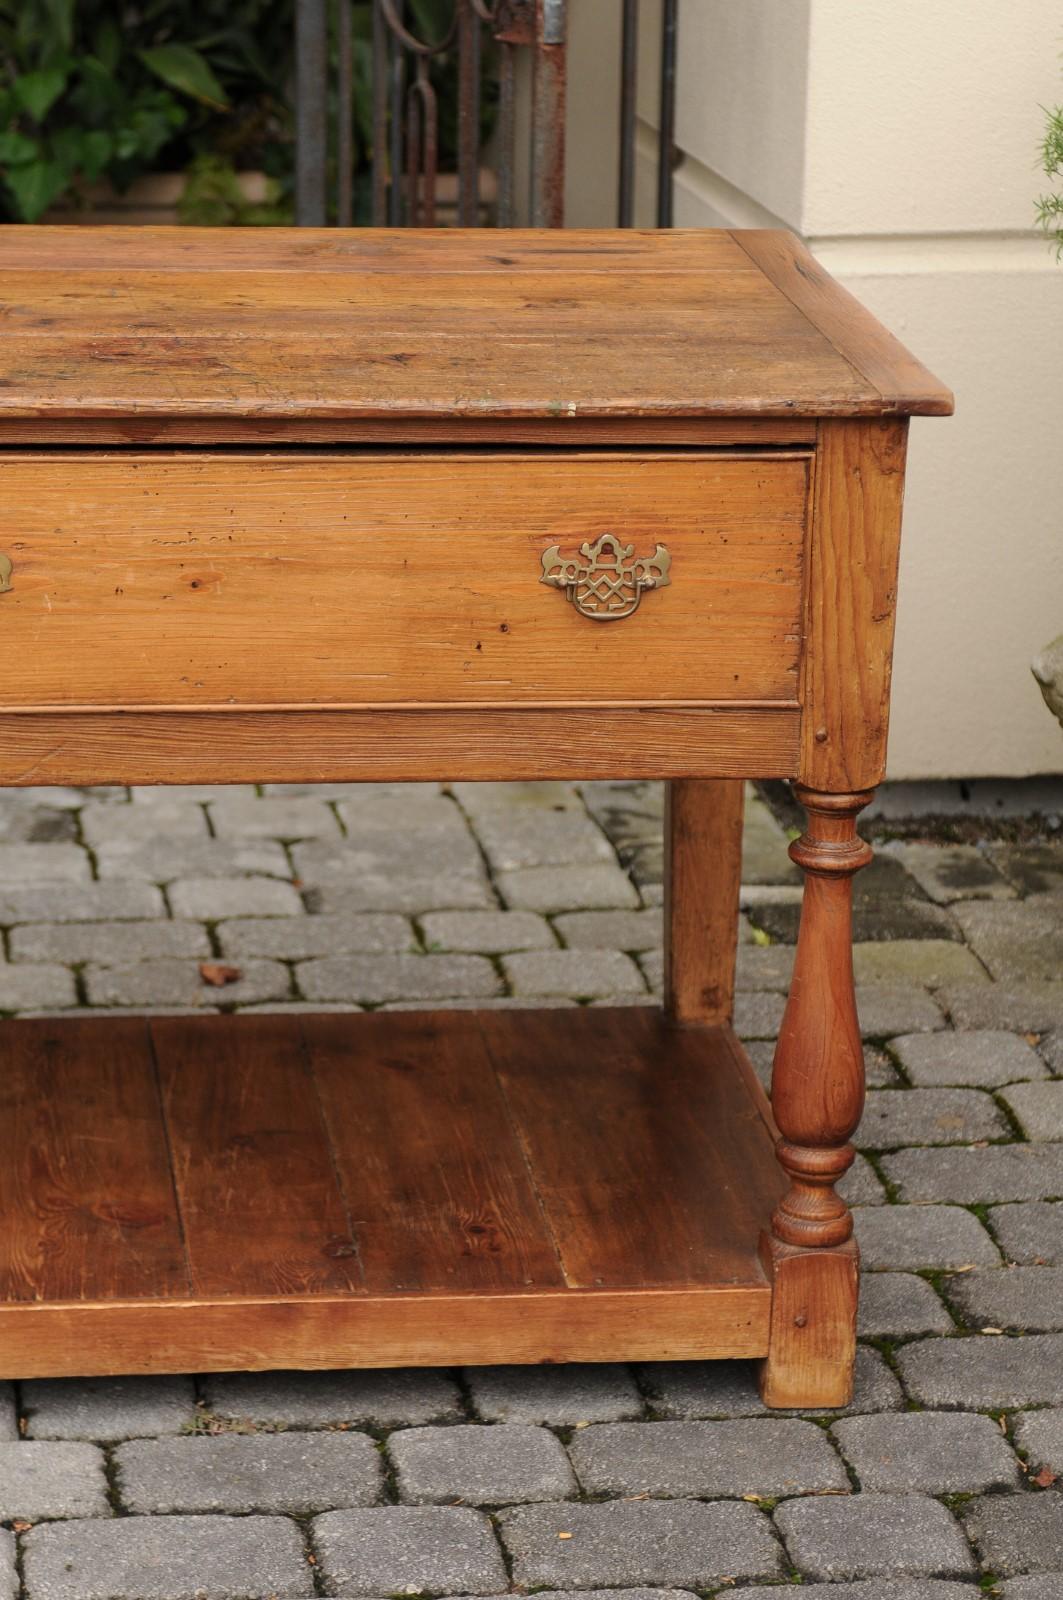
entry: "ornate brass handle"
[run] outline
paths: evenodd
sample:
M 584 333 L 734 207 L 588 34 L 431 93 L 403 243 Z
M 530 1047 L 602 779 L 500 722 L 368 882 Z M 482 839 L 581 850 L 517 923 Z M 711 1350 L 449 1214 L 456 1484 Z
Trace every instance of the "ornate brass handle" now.
M 584 542 L 575 556 L 562 556 L 559 545 L 551 546 L 542 556 L 542 582 L 560 589 L 582 615 L 596 621 L 622 620 L 637 610 L 644 591 L 669 586 L 671 558 L 666 548 L 659 543 L 651 556 L 634 557 L 634 544 L 624 546 L 613 534 L 603 534 L 592 544 Z
M 0 552 L 0 594 L 11 591 L 11 586 L 12 563 L 9 557 Z

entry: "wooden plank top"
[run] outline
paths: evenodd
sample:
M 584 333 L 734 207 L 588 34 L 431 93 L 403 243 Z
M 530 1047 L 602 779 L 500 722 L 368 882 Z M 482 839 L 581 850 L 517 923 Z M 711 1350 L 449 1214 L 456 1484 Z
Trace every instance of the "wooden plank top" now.
M 37 227 L 0 227 L 0 420 L 34 418 L 67 423 L 63 435 L 76 440 L 78 421 L 127 418 L 436 419 L 528 419 L 545 422 L 610 417 L 772 417 L 950 413 L 952 396 L 785 232 L 715 230 L 553 232 Z

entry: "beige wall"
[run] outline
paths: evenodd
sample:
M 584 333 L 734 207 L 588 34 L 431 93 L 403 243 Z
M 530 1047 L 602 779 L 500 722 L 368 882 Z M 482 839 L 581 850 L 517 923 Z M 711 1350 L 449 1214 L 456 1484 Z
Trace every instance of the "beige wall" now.
M 685 0 L 681 0 L 677 139 L 684 158 L 676 176 L 676 222 L 682 226 L 788 226 L 804 235 L 817 256 L 957 391 L 957 416 L 913 423 L 889 767 L 892 778 L 1018 776 L 1063 770 L 1063 741 L 1028 670 L 1032 654 L 1063 629 L 1063 270 L 1031 223 L 1042 106 L 1062 99 L 1063 0 Z M 572 224 L 610 224 L 615 183 L 615 120 L 619 6 L 615 0 L 572 0 L 568 221 Z M 650 221 L 654 158 L 656 7 L 645 0 L 639 137 L 641 220 Z

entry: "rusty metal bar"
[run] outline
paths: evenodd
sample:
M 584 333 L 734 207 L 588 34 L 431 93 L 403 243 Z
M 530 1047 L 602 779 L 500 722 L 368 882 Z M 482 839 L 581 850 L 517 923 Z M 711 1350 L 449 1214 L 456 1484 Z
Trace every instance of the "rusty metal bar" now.
M 503 41 L 498 47 L 500 53 L 499 74 L 499 131 L 498 136 L 499 170 L 497 177 L 497 225 L 503 228 L 513 227 L 515 218 L 516 98 L 514 45 Z
M 390 186 L 388 192 L 387 222 L 391 226 L 400 226 L 403 220 L 402 209 L 402 187 L 400 176 L 403 170 L 403 110 L 405 99 L 405 60 L 402 45 L 390 27 L 390 19 L 384 18 L 388 23 L 388 45 L 390 60 L 389 83 L 389 154 Z M 404 12 L 404 0 L 395 0 L 394 10 L 401 22 Z M 384 0 L 378 0 L 383 15 Z
M 372 221 L 374 227 L 384 226 L 387 222 L 388 166 L 387 161 L 388 127 L 388 90 L 389 86 L 388 35 L 380 0 L 372 0 Z
M 353 40 L 351 0 L 337 0 L 336 25 L 337 75 L 336 182 L 336 221 L 338 226 L 349 227 L 353 220 L 353 174 L 354 158 L 353 135 Z
M 327 47 L 328 37 L 326 0 L 296 0 L 296 223 L 301 226 L 324 226 L 327 220 L 326 179 L 328 138 L 327 119 Z
M 421 53 L 417 60 L 416 76 L 410 88 L 407 101 L 407 222 L 410 227 L 434 227 L 436 220 L 436 190 L 438 159 L 438 111 L 436 95 L 429 78 L 427 56 Z
M 639 0 L 623 0 L 621 52 L 618 200 L 618 227 L 631 228 L 634 218 L 636 112 Z
M 463 227 L 472 227 L 478 223 L 479 199 L 480 36 L 481 21 L 470 0 L 458 0 L 458 224 Z
M 565 74 L 566 0 L 536 0 L 536 36 L 533 81 L 533 103 L 530 216 L 532 226 L 538 228 L 561 228 L 564 224 Z
M 657 191 L 657 227 L 668 228 L 673 227 L 674 205 L 674 185 L 678 0 L 663 0 L 660 84 Z

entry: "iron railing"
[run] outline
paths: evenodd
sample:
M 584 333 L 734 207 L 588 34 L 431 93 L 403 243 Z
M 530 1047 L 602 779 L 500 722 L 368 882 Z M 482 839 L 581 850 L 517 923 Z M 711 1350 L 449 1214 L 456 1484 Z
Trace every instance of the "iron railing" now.
M 357 219 L 390 226 L 434 226 L 442 219 L 440 155 L 445 137 L 454 158 L 456 186 L 448 212 L 459 225 L 559 227 L 564 225 L 566 12 L 580 0 L 450 0 L 436 7 L 447 19 L 435 38 L 424 37 L 409 0 L 296 0 L 296 220 L 301 226 L 349 225 Z M 631 227 L 634 218 L 639 0 L 622 0 L 617 224 Z M 662 0 L 656 217 L 659 227 L 672 225 L 677 14 L 679 0 Z M 354 124 L 356 85 L 352 3 L 370 9 L 371 168 L 368 216 L 355 218 Z M 454 127 L 442 127 L 438 75 L 446 69 L 455 89 Z M 486 88 L 496 103 L 493 127 L 485 149 L 481 135 L 482 98 Z M 527 144 L 523 143 L 518 87 L 522 73 L 527 86 Z

